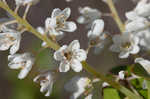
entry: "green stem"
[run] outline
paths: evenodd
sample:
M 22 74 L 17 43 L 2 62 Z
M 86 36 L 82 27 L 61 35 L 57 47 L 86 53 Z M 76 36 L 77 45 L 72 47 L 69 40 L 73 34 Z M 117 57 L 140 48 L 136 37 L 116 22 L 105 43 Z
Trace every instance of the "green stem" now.
M 8 5 L 4 4 L 1 0 L 0 3 L 0 7 L 7 11 L 9 13 L 17 20 L 19 24 L 21 24 L 26 28 L 27 28 L 28 31 L 32 33 L 40 39 L 47 43 L 49 47 L 55 50 L 57 50 L 61 47 L 59 45 L 54 42 L 53 42 L 45 36 L 40 34 L 40 33 L 35 30 L 27 21 L 23 19 L 17 14 L 8 7 Z M 127 96 L 131 98 L 132 99 L 142 99 L 138 96 L 137 96 L 129 90 L 126 88 L 122 86 L 118 83 L 116 83 L 116 82 L 109 79 L 102 74 L 98 72 L 96 72 L 96 70 L 88 65 L 85 61 L 83 63 L 82 61 L 83 67 L 87 72 L 88 72 L 92 74 L 106 82 L 113 86 L 115 88 L 119 90 Z
M 110 79 L 109 79 L 102 74 L 98 72 L 93 68 L 90 66 L 84 61 L 82 63 L 84 69 L 93 75 L 108 83 L 115 88 L 124 94 L 128 97 L 130 98 L 128 99 L 142 99 L 142 97 L 138 96 L 123 86 L 116 82 Z
M 150 80 L 146 80 L 146 82 L 148 90 L 148 99 L 150 99 Z
M 112 0 L 107 0 L 107 3 L 112 13 L 113 17 L 113 18 L 116 22 L 121 32 L 124 32 L 124 25 L 119 16 L 116 9 Z
M 11 14 L 18 22 L 19 23 L 26 27 L 27 30 L 35 35 L 42 40 L 46 42 L 47 42 L 47 43 L 51 48 L 55 50 L 59 49 L 60 46 L 54 43 L 49 39 L 45 36 L 42 35 L 33 28 L 27 21 L 23 19 L 19 16 L 17 15 L 19 14 L 13 13 L 15 12 L 11 10 L 8 5 L 4 4 L 1 0 L 0 3 L 0 7 L 2 8 Z

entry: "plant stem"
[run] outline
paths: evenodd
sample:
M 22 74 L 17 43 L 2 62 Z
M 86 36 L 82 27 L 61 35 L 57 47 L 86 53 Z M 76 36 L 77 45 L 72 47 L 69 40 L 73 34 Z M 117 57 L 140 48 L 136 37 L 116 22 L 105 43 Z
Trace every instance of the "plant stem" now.
M 59 45 L 54 42 L 53 42 L 45 36 L 40 34 L 40 33 L 35 30 L 27 21 L 23 19 L 10 9 L 8 5 L 7 5 L 1 1 L 0 2 L 0 7 L 7 11 L 9 13 L 17 20 L 19 24 L 21 24 L 25 27 L 26 27 L 27 30 L 32 33 L 40 39 L 47 43 L 48 46 L 54 50 L 58 50 L 60 47 Z M 109 79 L 102 74 L 98 72 L 93 68 L 91 67 L 84 61 L 83 63 L 82 61 L 83 68 L 88 72 L 94 75 L 104 81 L 108 83 L 112 86 L 117 89 L 123 93 L 127 96 L 131 98 L 129 99 L 141 99 L 141 98 L 133 93 L 129 90 L 118 83 L 116 83 L 116 82 Z
M 60 46 L 55 43 L 54 43 L 49 39 L 45 36 L 42 35 L 33 28 L 27 21 L 23 19 L 19 16 L 18 15 L 18 14 L 11 10 L 8 5 L 4 4 L 1 0 L 0 3 L 0 7 L 2 8 L 11 14 L 18 22 L 19 23 L 26 27 L 27 30 L 35 35 L 42 40 L 48 43 L 46 44 L 49 45 L 52 49 L 56 50 L 59 49 Z
M 131 99 L 142 99 L 142 97 L 138 96 L 123 86 L 116 82 L 110 79 L 109 79 L 102 74 L 98 72 L 93 68 L 90 66 L 84 61 L 82 63 L 84 69 L 93 75 L 94 75 L 104 81 L 108 83 L 115 88 L 124 94 Z
M 116 9 L 112 0 L 107 0 L 107 3 L 111 11 L 113 18 L 117 24 L 121 32 L 124 32 L 124 25 L 119 16 Z
M 150 99 L 150 80 L 146 80 L 146 84 L 148 89 L 148 99 Z

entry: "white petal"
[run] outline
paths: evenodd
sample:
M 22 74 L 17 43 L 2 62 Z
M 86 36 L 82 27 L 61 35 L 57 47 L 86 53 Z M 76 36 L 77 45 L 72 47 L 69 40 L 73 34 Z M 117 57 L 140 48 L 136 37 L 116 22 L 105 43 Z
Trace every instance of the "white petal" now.
M 61 29 L 64 31 L 70 32 L 74 32 L 77 28 L 76 24 L 75 23 L 70 21 L 71 22 L 65 22 L 65 28 Z
M 104 26 L 104 21 L 99 19 L 98 19 L 94 21 L 91 27 L 91 32 L 88 33 L 88 37 L 96 37 L 101 36 L 99 35 L 103 32 Z
M 20 44 L 21 38 L 15 41 L 17 42 L 10 48 L 10 54 L 14 54 L 19 50 L 20 46 Z
M 29 71 L 29 70 L 25 68 L 26 69 L 22 69 L 18 76 L 19 79 L 24 79 L 27 75 Z
M 80 44 L 78 40 L 73 40 L 75 41 L 72 41 L 68 47 L 68 49 L 72 51 L 80 49 Z
M 122 81 L 125 77 L 125 72 L 124 71 L 120 71 L 119 74 L 119 79 L 122 79 Z
M 134 45 L 136 46 L 133 46 L 132 52 L 131 50 L 130 53 L 135 54 L 137 54 L 140 50 L 139 46 L 138 45 Z
M 63 53 L 64 53 L 67 48 L 67 45 L 63 45 L 61 48 L 54 53 L 54 59 L 60 61 L 64 59 Z
M 55 8 L 52 13 L 51 17 L 53 18 L 57 16 L 61 13 L 61 10 L 59 8 Z
M 138 18 L 137 14 L 133 11 L 132 11 L 125 13 L 125 14 L 127 18 L 127 19 L 132 20 L 136 20 Z
M 43 35 L 45 34 L 44 28 L 43 27 L 39 27 L 38 26 L 37 31 Z
M 75 72 L 79 72 L 82 71 L 82 64 L 80 63 L 81 62 L 75 59 L 71 61 L 71 67 Z
M 129 52 L 122 52 L 119 54 L 119 58 L 128 58 L 129 54 Z
M 77 50 L 74 52 L 75 56 L 76 59 L 80 61 L 85 61 L 87 57 L 87 54 L 85 50 L 81 49 L 80 49 L 78 50 Z
M 64 61 L 63 60 L 60 64 L 59 69 L 60 72 L 66 72 L 70 70 L 70 64 L 68 62 Z
M 53 82 L 50 82 L 48 90 L 46 94 L 44 95 L 46 96 L 50 96 L 52 92 L 53 84 Z
M 64 15 L 64 18 L 67 19 L 69 18 L 71 13 L 71 9 L 69 8 L 65 8 L 60 15 Z

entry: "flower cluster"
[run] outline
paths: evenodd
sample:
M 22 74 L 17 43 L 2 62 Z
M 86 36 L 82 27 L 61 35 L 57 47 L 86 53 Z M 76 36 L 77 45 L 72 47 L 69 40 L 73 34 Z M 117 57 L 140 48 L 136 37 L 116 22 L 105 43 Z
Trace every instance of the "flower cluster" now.
M 134 90 L 135 84 L 132 84 L 131 80 L 135 79 L 142 80 L 142 88 L 147 90 L 149 86 L 148 86 L 146 82 L 149 76 L 150 72 L 150 61 L 143 56 L 145 56 L 144 51 L 147 55 L 150 48 L 150 3 L 146 0 L 142 0 L 138 1 L 134 9 L 125 13 L 127 19 L 125 23 L 121 22 L 116 13 L 113 2 L 117 2 L 118 1 L 106 0 L 102 0 L 109 6 L 112 11 L 108 16 L 111 17 L 119 24 L 120 33 L 115 34 L 105 28 L 106 24 L 102 17 L 104 13 L 95 8 L 92 8 L 88 6 L 83 7 L 79 7 L 78 9 L 80 16 L 76 19 L 77 23 L 82 24 L 86 25 L 86 29 L 88 29 L 86 37 L 88 41 L 87 43 L 87 47 L 83 49 L 78 39 L 72 40 L 69 44 L 59 45 L 59 41 L 65 37 L 65 33 L 67 36 L 67 32 L 75 32 L 77 29 L 77 25 L 74 21 L 69 21 L 69 17 L 71 16 L 71 8 L 68 7 L 62 10 L 58 8 L 54 8 L 50 17 L 45 18 L 44 26 L 40 26 L 35 29 L 30 25 L 26 19 L 28 12 L 30 8 L 33 4 L 37 4 L 40 0 L 15 0 L 16 4 L 15 11 L 12 11 L 8 6 L 7 2 L 4 0 L 0 2 L 0 8 L 2 3 L 5 7 L 1 7 L 10 13 L 14 18 L 10 18 L 5 20 L 0 26 L 0 51 L 4 51 L 9 50 L 8 61 L 8 65 L 10 69 L 20 69 L 20 72 L 18 76 L 19 79 L 24 79 L 32 70 L 32 68 L 37 60 L 37 54 L 39 54 L 39 49 L 35 54 L 27 52 L 21 53 L 19 52 L 22 35 L 25 31 L 33 33 L 35 35 L 43 41 L 41 48 L 46 49 L 53 48 L 53 57 L 55 62 L 58 63 L 53 70 L 49 69 L 39 73 L 33 80 L 35 82 L 40 84 L 40 92 L 45 93 L 45 96 L 50 96 L 53 90 L 53 86 L 62 73 L 67 73 L 72 71 L 75 76 L 64 85 L 64 89 L 71 94 L 70 99 L 76 99 L 84 97 L 84 99 L 95 99 L 95 89 L 102 90 L 106 88 L 111 86 L 119 90 L 124 93 L 128 97 L 123 97 L 123 99 L 129 98 L 134 99 L 129 96 L 140 96 L 140 94 Z M 109 77 L 108 78 L 98 72 L 92 67 L 89 66 L 86 61 L 89 53 L 92 48 L 94 48 L 94 53 L 99 55 L 105 47 L 111 52 L 119 53 L 119 59 L 125 59 L 129 58 L 133 62 L 131 66 L 129 66 L 125 69 L 120 69 L 113 72 L 113 68 L 109 75 L 105 75 Z M 20 6 L 26 7 L 23 17 L 19 16 L 18 13 Z M 135 70 L 136 67 L 138 67 L 137 64 L 143 69 L 144 73 L 139 75 L 140 70 Z M 94 75 L 94 76 L 85 75 L 86 73 L 84 69 Z M 129 87 L 129 90 L 123 87 L 122 85 Z M 74 0 L 66 0 L 66 2 L 71 2 Z M 132 90 L 136 95 L 131 94 Z M 98 88 L 94 87 L 98 84 Z M 129 63 L 125 65 L 130 65 Z

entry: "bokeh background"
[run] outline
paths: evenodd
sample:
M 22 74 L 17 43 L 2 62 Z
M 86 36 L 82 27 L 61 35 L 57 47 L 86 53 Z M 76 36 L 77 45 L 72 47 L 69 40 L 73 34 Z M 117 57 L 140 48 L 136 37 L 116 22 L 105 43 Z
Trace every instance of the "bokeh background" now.
M 53 51 L 49 49 L 45 49 L 36 57 L 38 58 L 32 70 L 26 79 L 22 80 L 18 80 L 17 77 L 18 71 L 12 70 L 8 68 L 7 63 L 8 65 L 7 57 L 9 52 L 7 51 L 0 52 L 0 99 L 69 99 L 69 93 L 65 92 L 63 88 L 64 83 L 68 81 L 68 79 L 72 77 L 76 73 L 72 73 L 62 74 L 62 77 L 59 78 L 54 86 L 52 94 L 50 97 L 44 97 L 44 94 L 40 93 L 40 88 L 39 84 L 37 84 L 33 83 L 33 78 L 37 75 L 40 70 L 47 69 L 51 69 L 56 67 L 57 63 L 53 59 L 52 55 Z M 28 20 L 35 28 L 39 26 L 44 26 L 45 19 L 50 16 L 51 16 L 51 13 L 54 8 L 59 8 L 63 9 L 67 7 L 70 7 L 72 11 L 71 16 L 69 19 L 70 20 L 76 21 L 79 15 L 78 8 L 79 7 L 89 6 L 93 8 L 96 8 L 105 13 L 109 13 L 109 9 L 105 3 L 104 3 L 100 0 L 71 0 L 73 1 L 68 3 L 64 0 L 40 0 L 40 2 L 36 5 L 32 6 L 29 12 L 27 17 Z M 97 55 L 93 54 L 93 50 L 94 49 L 90 50 L 90 54 L 88 56 L 88 63 L 90 64 L 100 72 L 107 73 L 109 69 L 115 66 L 123 65 L 127 63 L 131 59 L 127 60 L 119 60 L 117 54 L 113 53 L 112 53 L 108 50 L 107 46 L 101 53 Z M 37 38 L 33 35 L 31 33 L 25 32 L 23 35 L 20 49 L 18 53 L 29 52 L 36 53 L 40 48 L 41 43 L 42 41 Z M 86 35 L 88 30 L 86 29 L 84 25 L 82 25 L 76 24 L 78 25 L 78 29 L 73 33 L 66 33 L 66 36 L 60 41 L 59 42 L 61 45 L 66 44 L 70 44 L 68 43 L 75 39 L 79 39 L 82 48 L 86 49 L 87 47 L 88 41 Z M 125 16 L 125 12 L 130 10 L 136 5 L 130 0 L 115 0 L 117 1 L 115 4 L 122 20 L 124 21 L 126 20 Z M 111 17 L 102 17 L 103 20 L 104 18 L 105 24 L 105 30 L 110 32 L 111 33 L 115 34 L 119 33 L 119 31 L 115 23 Z M 6 0 L 9 4 L 12 9 L 14 9 L 15 5 L 13 4 L 15 4 L 14 0 Z M 7 17 L 7 15 L 5 11 L 1 9 L 0 10 L 0 17 L 2 18 Z M 24 10 L 24 9 L 23 7 L 18 11 L 21 16 Z

